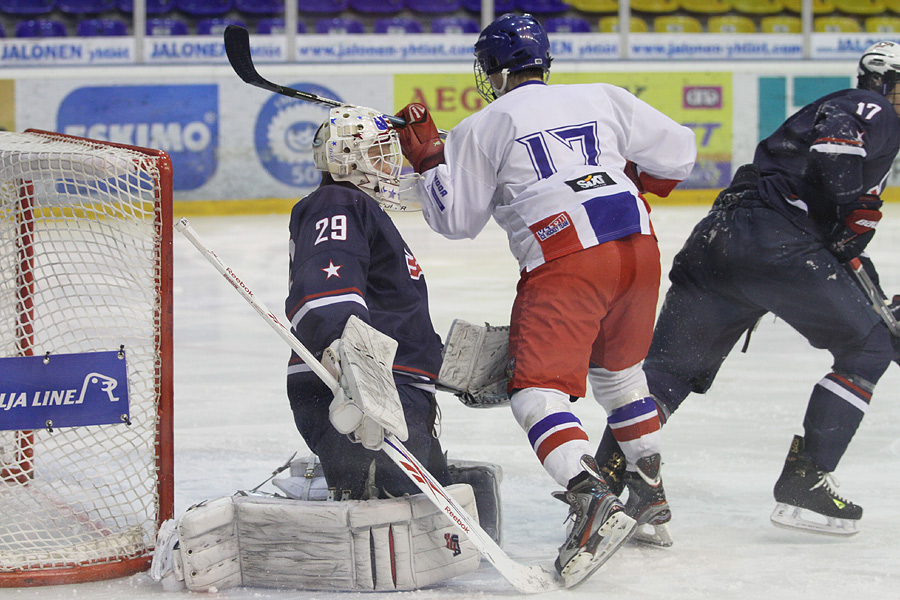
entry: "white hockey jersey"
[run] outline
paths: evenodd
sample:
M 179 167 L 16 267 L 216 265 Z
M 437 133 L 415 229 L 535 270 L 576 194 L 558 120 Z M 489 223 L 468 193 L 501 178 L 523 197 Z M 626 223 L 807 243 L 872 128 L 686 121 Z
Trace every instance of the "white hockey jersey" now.
M 424 173 L 422 201 L 424 216 L 432 229 L 451 239 L 474 238 L 492 216 L 507 233 L 511 250 L 521 269 L 531 270 L 549 260 L 634 233 L 651 234 L 648 210 L 634 183 L 625 175 L 626 161 L 634 162 L 642 172 L 659 179 L 681 181 L 689 175 L 697 155 L 694 132 L 679 124 L 625 90 L 608 84 L 546 85 L 535 80 L 515 88 L 450 130 L 445 143 L 445 163 Z

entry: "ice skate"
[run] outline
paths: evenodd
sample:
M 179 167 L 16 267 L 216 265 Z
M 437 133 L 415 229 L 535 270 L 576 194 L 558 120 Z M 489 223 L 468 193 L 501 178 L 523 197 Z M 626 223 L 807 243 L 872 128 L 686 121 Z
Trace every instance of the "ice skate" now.
M 611 492 L 617 496 L 621 497 L 625 489 L 626 485 L 624 477 L 626 472 L 626 458 L 619 452 L 615 450 L 604 462 L 597 458 L 597 462 L 602 476 Z
M 857 526 L 863 512 L 861 507 L 837 495 L 833 489 L 839 485 L 831 474 L 821 470 L 809 459 L 803 455 L 804 439 L 800 436 L 795 436 L 785 462 L 783 471 L 775 485 L 774 494 L 777 504 L 770 518 L 775 526 L 837 536 L 849 536 L 858 533 Z
M 567 588 L 573 588 L 582 583 L 610 558 L 630 536 L 637 522 L 626 514 L 624 507 L 617 497 L 612 493 L 601 475 L 595 459 L 589 455 L 584 455 L 580 462 L 586 471 L 564 492 L 554 492 L 553 496 L 570 505 L 568 536 L 566 542 L 561 546 L 555 565 Z
M 625 507 L 626 513 L 637 521 L 637 525 L 633 537 L 634 541 L 662 547 L 670 547 L 673 543 L 667 524 L 671 519 L 671 512 L 665 494 L 661 478 L 661 457 L 656 453 L 637 461 L 637 471 L 625 472 L 624 479 L 628 489 L 628 495 Z

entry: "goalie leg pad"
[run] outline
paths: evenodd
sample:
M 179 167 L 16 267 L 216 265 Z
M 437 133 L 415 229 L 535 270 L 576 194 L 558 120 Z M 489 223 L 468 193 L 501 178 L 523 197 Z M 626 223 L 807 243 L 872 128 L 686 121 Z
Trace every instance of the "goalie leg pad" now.
M 185 585 L 191 591 L 201 590 L 220 589 L 242 585 L 241 568 L 239 560 L 239 542 L 236 529 L 236 514 L 231 497 L 206 501 L 192 507 L 178 520 L 176 529 L 178 535 Z
M 502 480 L 502 468 L 498 465 L 486 462 L 465 460 L 454 460 L 447 463 L 452 483 L 462 483 L 469 484 L 473 489 L 478 510 L 479 523 L 485 531 L 498 545 L 502 546 L 502 507 L 500 493 L 500 484 Z
M 418 495 L 382 500 L 325 502 L 249 496 L 234 496 L 206 502 L 187 511 L 178 522 L 179 541 L 186 587 L 192 591 L 206 591 L 240 585 L 254 587 L 353 591 L 370 590 L 412 590 L 477 569 L 480 561 L 479 552 L 426 497 Z M 477 516 L 474 493 L 470 485 L 449 486 L 447 490 L 472 516 Z
M 329 490 L 322 466 L 316 455 L 312 454 L 307 458 L 295 459 L 290 462 L 290 476 L 285 478 L 276 478 L 271 481 L 278 488 L 289 498 L 297 500 L 321 500 L 336 499 L 333 497 L 329 498 Z

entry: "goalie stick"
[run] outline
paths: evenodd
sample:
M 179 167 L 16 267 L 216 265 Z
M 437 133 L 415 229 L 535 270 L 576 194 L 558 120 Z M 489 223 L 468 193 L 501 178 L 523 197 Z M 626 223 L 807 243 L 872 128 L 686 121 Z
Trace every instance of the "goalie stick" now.
M 273 83 L 262 77 L 255 68 L 252 58 L 248 29 L 237 25 L 228 25 L 224 32 L 224 42 L 226 54 L 234 71 L 245 83 L 282 95 L 313 103 L 333 107 L 347 106 L 347 103 Z M 384 118 L 396 128 L 405 127 L 407 122 L 403 119 L 394 115 L 384 114 Z M 446 137 L 447 132 L 443 130 L 438 130 L 442 139 Z
M 429 499 L 459 530 L 463 532 L 479 551 L 520 593 L 538 593 L 562 588 L 562 584 L 552 566 L 536 565 L 526 566 L 512 560 L 484 530 L 458 503 L 412 454 L 408 452 L 402 443 L 393 433 L 386 432 L 382 449 L 402 471 L 406 474 Z M 262 303 L 236 273 L 219 258 L 197 235 L 185 217 L 175 223 L 175 229 L 184 235 L 223 276 L 329 388 L 336 392 L 339 384 L 329 372 L 271 311 Z
M 856 277 L 869 299 L 874 310 L 879 314 L 893 336 L 900 338 L 900 325 L 886 303 L 879 288 L 872 280 L 869 275 L 865 270 L 859 258 L 854 258 L 847 263 L 851 271 Z

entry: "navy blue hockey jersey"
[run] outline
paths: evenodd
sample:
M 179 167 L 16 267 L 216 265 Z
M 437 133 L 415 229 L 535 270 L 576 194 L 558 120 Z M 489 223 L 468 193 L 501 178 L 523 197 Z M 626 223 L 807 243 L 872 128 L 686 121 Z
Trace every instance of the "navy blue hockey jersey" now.
M 827 95 L 806 106 L 789 118 L 771 135 L 758 145 L 754 159 L 761 172 L 759 188 L 764 199 L 776 209 L 795 220 L 805 213 L 823 229 L 827 230 L 853 208 L 849 207 L 863 194 L 880 194 L 886 182 L 892 163 L 900 148 L 900 121 L 891 103 L 878 92 L 859 89 L 847 89 Z
M 332 181 L 326 173 L 323 185 L 295 205 L 290 220 L 290 284 L 285 309 L 292 331 L 305 346 L 318 357 L 331 342 L 340 337 L 347 319 L 353 314 L 399 342 L 393 367 L 396 383 L 433 382 L 441 365 L 441 340 L 434 330 L 429 311 L 426 284 L 422 270 L 392 221 L 377 202 L 351 184 Z M 288 371 L 289 377 L 317 378 L 296 354 L 292 353 Z

